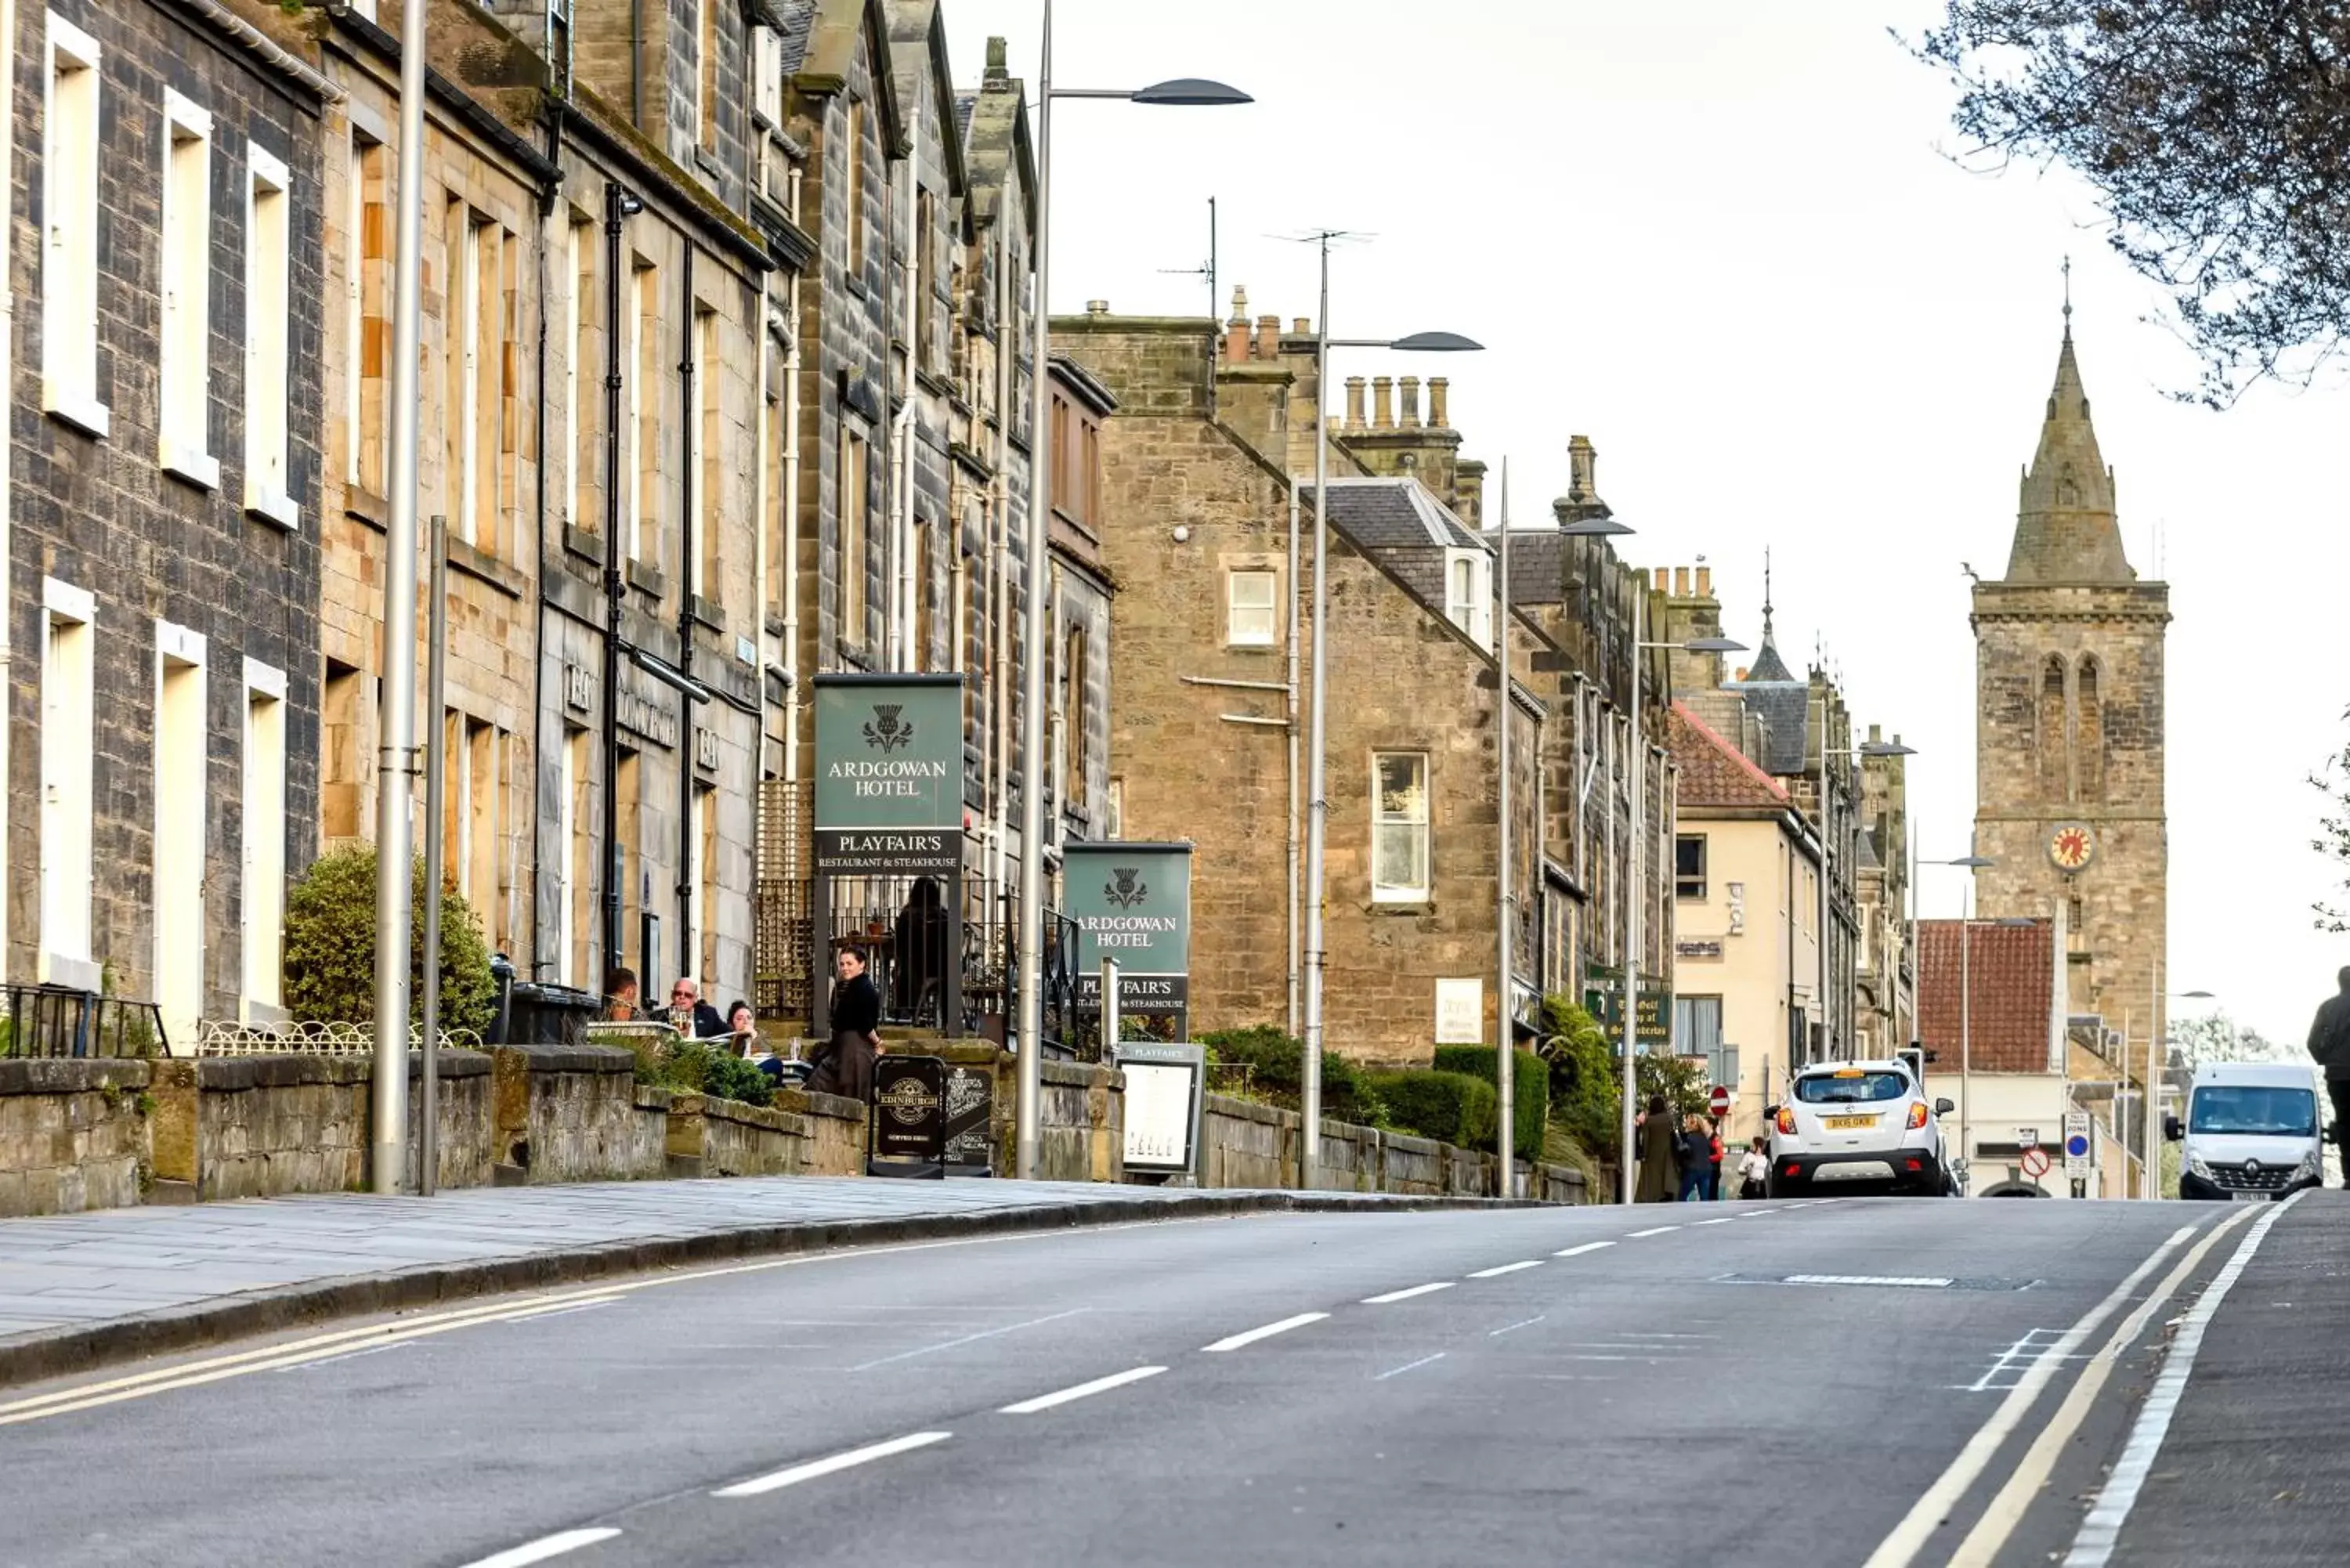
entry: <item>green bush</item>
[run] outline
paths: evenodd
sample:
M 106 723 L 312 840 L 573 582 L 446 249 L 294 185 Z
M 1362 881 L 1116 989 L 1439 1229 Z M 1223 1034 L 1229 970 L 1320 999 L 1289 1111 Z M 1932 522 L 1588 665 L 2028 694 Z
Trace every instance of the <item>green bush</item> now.
M 1410 1070 L 1373 1075 L 1370 1083 L 1385 1106 L 1389 1125 L 1401 1131 L 1472 1149 L 1491 1148 L 1498 1127 L 1498 1095 L 1493 1085 L 1478 1077 L 1454 1073 Z
M 708 1096 L 756 1106 L 769 1106 L 773 1096 L 773 1081 L 753 1063 L 742 1057 L 716 1051 L 704 1074 L 702 1092 Z
M 703 1042 L 669 1039 L 646 1033 L 629 1036 L 626 1043 L 638 1058 L 638 1082 L 681 1093 L 693 1093 L 757 1106 L 771 1105 L 774 1085 L 756 1064 L 724 1049 Z
M 370 845 L 340 848 L 317 860 L 292 888 L 285 921 L 283 982 L 285 1006 L 296 1021 L 368 1023 L 373 1021 L 376 950 L 376 852 Z M 441 901 L 440 1021 L 442 1028 L 486 1033 L 494 1020 L 495 992 L 489 954 L 475 917 L 460 893 L 444 890 Z M 422 1022 L 423 867 L 421 856 L 412 866 L 411 892 L 419 917 L 411 922 L 410 964 L 411 1023 Z
M 1549 1065 L 1534 1051 L 1520 1049 L 1513 1052 L 1513 1112 L 1514 1127 L 1512 1147 L 1520 1161 L 1540 1158 L 1549 1116 Z M 1491 1047 L 1461 1045 L 1438 1047 L 1431 1065 L 1437 1072 L 1466 1074 L 1495 1085 L 1498 1103 L 1498 1079 L 1495 1051 Z
M 1614 1161 L 1620 1143 L 1620 1069 L 1612 1044 L 1602 1027 L 1583 1007 L 1555 994 L 1544 999 L 1546 1032 L 1539 1051 L 1547 1063 L 1551 1116 L 1589 1156 Z
M 1209 1051 L 1211 1064 L 1243 1064 L 1250 1068 L 1245 1094 L 1286 1109 L 1301 1110 L 1303 1044 L 1273 1024 L 1211 1032 L 1196 1037 Z M 1377 1124 L 1382 1108 L 1362 1069 L 1351 1060 L 1325 1049 L 1322 1054 L 1322 1110 L 1326 1119 L 1366 1125 Z

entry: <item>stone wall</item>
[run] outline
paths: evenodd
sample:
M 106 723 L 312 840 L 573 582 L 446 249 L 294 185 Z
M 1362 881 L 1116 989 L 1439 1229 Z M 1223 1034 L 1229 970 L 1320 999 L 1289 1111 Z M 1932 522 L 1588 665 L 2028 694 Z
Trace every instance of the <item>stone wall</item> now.
M 1291 1185 L 1296 1173 L 1291 1149 L 1296 1116 L 1270 1106 L 1211 1094 L 1203 1102 L 1201 1185 L 1211 1188 L 1274 1188 Z
M 1118 1181 L 1123 1180 L 1123 1075 L 1113 1070 L 1075 1063 L 1046 1061 L 1040 1064 L 1041 1127 L 1036 1175 L 1045 1180 Z M 1016 1090 L 1007 1096 L 1003 1073 L 998 1074 L 997 1107 L 1016 1104 Z
M 865 1168 L 865 1108 L 852 1098 L 799 1090 L 778 1091 L 774 1103 L 778 1109 L 801 1117 L 803 1135 L 801 1174 L 845 1176 L 861 1174 Z
M 0 1217 L 76 1211 L 138 1203 L 148 1177 L 149 1064 L 132 1060 L 0 1060 Z
M 538 1183 L 652 1178 L 662 1175 L 666 1165 L 668 1092 L 637 1085 L 633 1053 L 609 1047 L 510 1045 L 494 1052 L 494 1154 L 502 1179 Z M 639 1115 L 639 1108 L 662 1112 L 660 1117 Z
M 1326 1120 L 1322 1128 L 1319 1189 L 1421 1196 L 1493 1196 L 1498 1181 L 1493 1156 L 1420 1137 Z M 1277 1188 L 1296 1186 L 1300 1118 L 1296 1112 L 1212 1094 L 1204 1096 L 1201 1184 L 1204 1188 Z M 1536 1201 L 1576 1205 L 1595 1199 L 1580 1172 L 1565 1167 L 1539 1164 L 1520 1168 L 1520 1195 Z

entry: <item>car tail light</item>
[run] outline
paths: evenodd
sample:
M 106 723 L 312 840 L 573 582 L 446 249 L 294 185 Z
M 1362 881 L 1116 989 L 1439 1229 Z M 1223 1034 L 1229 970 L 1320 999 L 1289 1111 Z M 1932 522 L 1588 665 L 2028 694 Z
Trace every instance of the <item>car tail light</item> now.
M 1794 1178 L 1800 1176 L 1801 1172 L 1801 1167 L 1799 1163 L 1791 1161 L 1785 1167 L 1783 1172 L 1785 1177 Z
M 1925 1127 L 1928 1124 L 1929 1112 L 1929 1107 L 1923 1101 L 1913 1103 L 1909 1109 L 1908 1126 L 1911 1131 Z
M 1783 1105 L 1776 1110 L 1775 1122 L 1778 1132 L 1785 1136 L 1794 1136 L 1797 1130 L 1795 1117 L 1792 1107 Z
M 1906 1161 L 1907 1168 L 1909 1172 L 1921 1172 L 1923 1168 L 1921 1159 L 1911 1158 Z

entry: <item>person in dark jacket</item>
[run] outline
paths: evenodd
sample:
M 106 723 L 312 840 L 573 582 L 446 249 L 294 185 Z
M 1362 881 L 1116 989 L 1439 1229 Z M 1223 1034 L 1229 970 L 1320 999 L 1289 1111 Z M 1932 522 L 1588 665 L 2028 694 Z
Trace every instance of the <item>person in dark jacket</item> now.
M 680 977 L 672 986 L 669 1020 L 682 1036 L 688 1039 L 712 1041 L 724 1038 L 729 1033 L 726 1022 L 710 1003 L 700 999 L 698 982 L 691 977 Z
M 1712 1140 L 1710 1125 L 1703 1116 L 1692 1114 L 1686 1120 L 1680 1144 L 1680 1175 L 1679 1200 L 1683 1202 L 1704 1201 L 1711 1171 Z
M 896 1016 L 920 1023 L 927 1012 L 934 1018 L 942 1015 L 948 947 L 948 914 L 938 880 L 923 877 L 913 883 L 908 902 L 897 918 L 894 929 Z
M 881 993 L 867 971 L 867 955 L 863 948 L 853 945 L 841 948 L 837 961 L 838 979 L 831 993 L 828 1013 L 832 1033 L 829 1041 L 817 1051 L 807 1089 L 869 1102 L 872 1091 L 873 1064 L 880 1045 L 877 1032 L 881 1013 Z
M 2350 1186 L 2350 966 L 2338 973 L 2339 992 L 2319 1007 L 2308 1040 L 2309 1054 L 2324 1071 L 2334 1115 L 2334 1137 L 2343 1155 L 2345 1186 Z
M 1663 1096 L 1651 1096 L 1645 1117 L 1637 1130 L 1636 1147 L 1639 1162 L 1635 1195 L 1637 1202 L 1672 1202 L 1679 1189 L 1679 1137 Z

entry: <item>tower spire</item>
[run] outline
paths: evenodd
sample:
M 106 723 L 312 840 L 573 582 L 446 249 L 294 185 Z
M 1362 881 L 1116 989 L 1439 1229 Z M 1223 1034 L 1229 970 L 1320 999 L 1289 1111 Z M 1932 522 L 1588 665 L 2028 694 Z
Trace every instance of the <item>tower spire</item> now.
M 2055 373 L 2034 455 L 2021 482 L 2017 524 L 2006 576 L 2008 581 L 2076 582 L 2128 582 L 2137 576 L 2126 559 L 2117 523 L 2114 475 L 2102 458 L 2072 336 L 2068 256 L 2064 269 L 2064 329 Z
M 1763 626 L 1762 641 L 1767 646 L 1773 642 L 1772 562 L 1770 546 L 1766 545 L 1763 573 L 1764 580 L 1764 594 L 1762 606 Z
M 2071 265 L 2069 253 L 2064 256 L 2062 267 L 2064 285 L 2063 316 L 2064 319 L 2064 342 L 2071 342 L 2071 320 L 2073 309 L 2070 295 L 2070 280 Z

